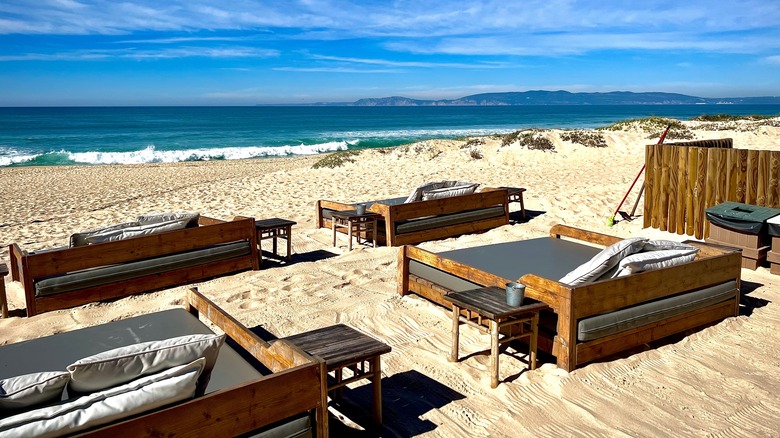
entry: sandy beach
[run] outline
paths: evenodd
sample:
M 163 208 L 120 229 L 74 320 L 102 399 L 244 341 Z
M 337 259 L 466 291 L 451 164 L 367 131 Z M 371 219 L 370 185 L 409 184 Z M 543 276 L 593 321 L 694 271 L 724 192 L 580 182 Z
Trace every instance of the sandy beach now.
M 780 376 L 780 276 L 771 275 L 768 268 L 742 271 L 743 313 L 676 342 L 608 362 L 592 364 L 568 373 L 547 362 L 529 372 L 524 362 L 502 355 L 499 387 L 490 390 L 488 369 L 489 337 L 468 326 L 461 329 L 461 352 L 478 352 L 456 363 L 447 362 L 451 328 L 449 311 L 414 295 L 402 298 L 396 294 L 396 248 L 361 246 L 347 252 L 345 237 L 333 248 L 329 230 L 315 229 L 315 202 L 319 199 L 352 202 L 405 196 L 423 182 L 448 179 L 477 182 L 484 186 L 524 186 L 528 219 L 478 234 L 422 243 L 421 248 L 437 251 L 545 236 L 553 225 L 561 223 L 623 237 L 641 236 L 679 240 L 692 238 L 642 227 L 642 218 L 607 226 L 607 220 L 644 163 L 644 145 L 657 142 L 648 131 L 631 125 L 619 131 L 601 131 L 606 147 L 587 147 L 561 139 L 562 130 L 548 130 L 537 133 L 554 144 L 554 151 L 532 150 L 516 142 L 503 145 L 501 137 L 429 141 L 383 150 L 364 150 L 338 168 L 312 168 L 323 156 L 271 159 L 142 165 L 1 168 L 0 261 L 8 263 L 8 244 L 15 243 L 28 250 L 66 246 L 71 233 L 129 220 L 143 213 L 164 211 L 195 211 L 224 220 L 240 215 L 262 218 L 278 217 L 293 220 L 293 262 L 197 283 L 202 292 L 248 327 L 260 326 L 281 337 L 338 323 L 348 324 L 390 345 L 393 351 L 383 357 L 384 436 L 474 437 L 489 436 L 777 436 L 780 429 Z M 11 318 L 0 320 L 0 345 L 21 341 L 180 305 L 186 286 L 25 318 L 22 287 L 6 279 Z M 733 137 L 735 147 L 780 150 L 780 117 L 766 121 L 724 124 L 683 122 L 696 139 Z M 332 436 L 366 436 L 360 425 L 370 417 L 367 413 L 332 414 Z M 345 396 L 359 404 L 370 406 L 370 390 L 358 385 Z M 622 209 L 628 211 L 636 198 L 636 190 Z

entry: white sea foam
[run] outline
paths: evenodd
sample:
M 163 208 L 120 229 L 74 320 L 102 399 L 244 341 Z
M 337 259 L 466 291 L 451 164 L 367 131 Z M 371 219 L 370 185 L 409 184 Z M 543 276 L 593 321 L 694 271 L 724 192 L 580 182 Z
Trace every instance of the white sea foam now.
M 359 139 L 394 138 L 408 139 L 438 137 L 444 137 L 449 138 L 453 137 L 476 136 L 485 136 L 493 134 L 509 133 L 517 129 L 497 128 L 463 129 L 406 129 L 384 130 L 360 131 L 330 132 L 328 136 L 355 138 Z
M 144 150 L 127 152 L 90 152 L 68 153 L 68 158 L 74 162 L 86 164 L 128 164 L 161 163 L 188 161 L 204 161 L 216 159 L 234 160 L 240 159 L 299 155 L 308 155 L 345 150 L 351 142 L 330 142 L 314 145 L 283 146 L 273 147 L 233 147 L 206 149 L 168 150 L 157 150 L 153 145 L 147 146 Z

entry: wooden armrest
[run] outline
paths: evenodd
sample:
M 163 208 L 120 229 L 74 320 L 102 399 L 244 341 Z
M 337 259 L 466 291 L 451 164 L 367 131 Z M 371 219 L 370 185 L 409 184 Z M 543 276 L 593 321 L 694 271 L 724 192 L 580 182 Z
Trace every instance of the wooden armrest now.
M 552 308 L 556 311 L 561 308 L 561 301 L 570 299 L 572 294 L 572 288 L 562 283 L 532 274 L 526 274 L 516 281 L 526 286 L 526 296 L 533 299 L 543 302 Z
M 561 224 L 559 224 L 552 227 L 550 231 L 550 237 L 558 238 L 565 237 L 582 241 L 590 242 L 604 246 L 609 246 L 623 239 L 618 237 L 585 230 Z

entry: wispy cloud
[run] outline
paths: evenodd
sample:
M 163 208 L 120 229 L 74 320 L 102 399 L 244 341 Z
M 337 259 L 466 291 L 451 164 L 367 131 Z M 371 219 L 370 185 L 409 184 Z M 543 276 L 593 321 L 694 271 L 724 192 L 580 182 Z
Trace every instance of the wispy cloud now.
M 130 49 L 108 50 L 87 50 L 53 53 L 29 53 L 18 55 L 0 55 L 0 61 L 86 61 L 110 59 L 127 59 L 144 60 L 200 57 L 213 58 L 265 58 L 278 56 L 278 52 L 274 50 L 264 50 L 246 47 L 216 48 L 188 47 L 190 48 L 177 48 L 162 50 L 142 50 Z
M 765 63 L 774 64 L 780 65 L 780 55 L 773 55 L 775 56 L 770 56 L 763 58 L 763 60 Z
M 277 67 L 272 70 L 279 71 L 302 72 L 333 73 L 399 73 L 399 70 L 389 69 L 363 69 L 340 67 Z
M 383 59 L 360 58 L 319 55 L 311 55 L 312 59 L 320 60 L 341 62 L 359 64 L 378 65 L 394 67 L 425 68 L 467 68 L 471 69 L 492 68 L 506 68 L 507 64 L 492 62 L 466 63 L 446 63 L 409 61 L 399 61 Z

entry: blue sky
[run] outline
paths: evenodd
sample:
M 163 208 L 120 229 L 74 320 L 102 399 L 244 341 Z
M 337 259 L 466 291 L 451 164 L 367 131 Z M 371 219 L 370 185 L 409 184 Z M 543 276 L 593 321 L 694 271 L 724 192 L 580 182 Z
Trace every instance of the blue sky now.
M 242 105 L 354 100 L 364 97 L 402 96 L 425 99 L 452 98 L 476 93 L 541 89 L 596 92 L 611 91 L 666 91 L 709 97 L 780 95 L 780 0 L 597 1 L 535 0 L 462 1 L 292 0 L 265 1 L 239 0 L 220 2 L 197 0 L 138 1 L 40 0 L 1 0 L 0 5 L 0 106 L 93 105 Z

